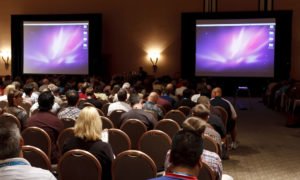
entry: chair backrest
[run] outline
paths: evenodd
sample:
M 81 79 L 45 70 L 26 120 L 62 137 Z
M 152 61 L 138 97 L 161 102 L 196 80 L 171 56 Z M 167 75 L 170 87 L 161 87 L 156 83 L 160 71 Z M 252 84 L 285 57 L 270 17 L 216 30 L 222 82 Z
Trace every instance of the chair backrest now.
M 100 116 L 104 116 L 104 114 L 102 110 L 97 108 L 96 108 Z
M 124 112 L 125 114 L 125 111 L 120 109 L 112 111 L 110 115 L 109 114 L 109 118 L 113 123 L 115 128 L 120 128 L 121 116 Z
M 48 170 L 52 171 L 51 170 L 51 164 L 50 160 L 46 154 L 43 151 L 36 147 L 28 145 L 23 145 L 25 146 L 22 146 L 23 157 L 27 160 L 29 161 L 32 166 Z
M 104 116 L 107 116 L 108 110 L 110 103 L 107 103 L 103 104 L 103 105 L 101 109 L 104 114 Z
M 126 133 L 129 137 L 131 141 L 131 145 L 132 149 L 137 149 L 138 147 L 138 143 L 139 139 L 147 130 L 147 128 L 145 124 L 139 120 L 137 119 L 128 119 L 121 125 L 120 129 Z
M 29 145 L 37 147 L 47 154 L 48 158 L 51 159 L 51 141 L 50 137 L 47 133 L 47 132 L 42 129 L 38 127 L 28 127 L 22 131 L 22 136 L 24 140 L 24 144 L 27 145 Z
M 8 102 L 3 100 L 1 101 L 0 102 L 0 108 L 4 109 L 8 104 Z
M 64 129 L 74 127 L 75 125 L 75 120 L 71 118 L 62 118 L 61 121 L 62 121 L 64 125 Z
M 199 173 L 198 178 L 200 180 L 216 180 L 218 179 L 216 173 L 212 171 L 212 170 L 206 163 L 202 162 L 202 166 Z
M 17 117 L 12 114 L 8 113 L 4 113 L 0 115 L 0 122 L 2 120 L 6 121 L 10 121 L 16 123 L 19 129 L 21 130 L 21 126 L 20 122 Z
M 57 139 L 57 142 L 56 143 L 60 154 L 61 154 L 63 146 L 65 143 L 66 142 L 70 139 L 74 137 L 74 128 L 67 128 L 62 131 L 60 133 Z
M 223 107 L 219 106 L 215 106 L 212 108 L 214 108 L 221 113 L 219 115 L 222 120 L 222 123 L 223 121 L 225 128 L 227 126 L 228 114 L 227 112 Z
M 153 160 L 146 154 L 140 151 L 134 150 L 127 150 L 117 155 L 117 157 L 113 160 L 112 167 L 112 174 L 113 180 L 122 180 L 126 179 L 135 180 L 142 180 L 156 177 L 157 168 Z
M 30 114 L 30 109 L 32 105 L 28 102 L 24 101 L 19 105 L 24 108 L 28 115 Z
M 164 119 L 171 119 L 175 121 L 181 126 L 184 121 L 186 118 L 186 117 L 181 111 L 176 109 L 177 110 L 170 110 L 164 117 Z
M 208 150 L 212 152 L 214 152 L 220 155 L 220 150 L 219 146 L 215 140 L 208 136 L 204 135 L 203 140 L 204 149 Z
M 164 132 L 169 135 L 170 138 L 172 139 L 175 134 L 180 130 L 180 128 L 179 124 L 175 121 L 171 119 L 163 119 L 161 120 L 156 124 L 155 129 L 160 130 Z
M 102 125 L 102 129 L 109 129 L 114 128 L 114 124 L 113 123 L 108 117 L 102 116 L 101 115 Z
M 191 109 L 189 106 L 179 106 L 181 107 L 176 108 L 185 114 L 185 116 L 189 116 L 190 115 L 192 110 Z
M 110 128 L 112 129 L 108 129 L 108 141 L 111 146 L 113 151 L 115 155 L 117 155 L 122 152 L 127 150 L 131 149 L 131 142 L 129 137 L 126 133 L 119 129 Z
M 95 156 L 87 151 L 83 150 L 76 149 L 66 152 L 60 159 L 57 168 L 60 180 L 84 180 L 82 179 L 91 180 L 101 180 L 102 172 L 102 168 L 100 163 Z
M 138 146 L 139 150 L 145 153 L 151 157 L 155 163 L 158 171 L 160 171 L 164 170 L 164 164 L 166 155 L 168 150 L 171 149 L 171 143 L 172 141 L 170 137 L 165 133 L 159 130 L 152 130 L 145 132 L 141 137 L 138 144 Z

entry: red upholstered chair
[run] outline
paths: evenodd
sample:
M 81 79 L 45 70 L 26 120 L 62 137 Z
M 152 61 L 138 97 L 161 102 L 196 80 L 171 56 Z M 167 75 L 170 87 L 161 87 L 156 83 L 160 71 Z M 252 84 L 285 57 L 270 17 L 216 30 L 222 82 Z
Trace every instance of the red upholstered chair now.
M 109 118 L 113 123 L 115 128 L 119 128 L 121 124 L 120 123 L 121 119 L 120 121 L 120 118 L 123 113 L 125 113 L 125 111 L 120 109 L 118 110 L 116 110 L 112 111 L 110 115 L 109 114 Z
M 36 147 L 28 145 L 23 145 L 25 146 L 22 146 L 23 157 L 27 160 L 29 161 L 32 166 L 44 169 L 51 171 L 51 163 L 48 157 L 43 151 Z
M 169 135 L 170 138 L 172 139 L 175 134 L 180 130 L 180 127 L 177 122 L 171 119 L 163 119 L 161 120 L 156 124 L 155 129 L 160 130 L 164 132 Z
M 169 149 L 171 149 L 171 143 L 172 141 L 170 137 L 165 133 L 159 130 L 152 130 L 145 132 L 141 137 L 138 144 L 138 146 L 139 150 L 145 153 L 151 157 L 155 163 L 158 171 L 163 171 L 164 167 L 165 157 Z
M 168 112 L 167 113 L 164 117 L 164 119 L 171 119 L 175 121 L 181 126 L 184 121 L 186 118 L 186 116 L 181 111 L 176 109 L 177 110 L 171 110 Z
M 59 177 L 60 180 L 101 180 L 102 176 L 102 168 L 100 163 L 95 156 L 87 151 L 78 149 L 74 149 L 67 152 L 60 158 L 57 168 Z
M 108 129 L 108 141 L 111 146 L 113 151 L 115 155 L 117 155 L 122 152 L 126 150 L 132 149 L 131 148 L 131 143 L 130 139 L 126 133 L 119 129 L 118 129 L 110 128 L 112 129 Z
M 129 137 L 131 141 L 131 145 L 132 149 L 137 149 L 138 145 L 138 142 L 140 138 L 147 130 L 147 128 L 145 124 L 139 120 L 135 119 L 130 119 L 126 121 L 121 125 L 120 129 L 126 133 Z
M 27 145 L 29 145 L 37 147 L 47 154 L 48 158 L 51 159 L 51 141 L 50 137 L 47 133 L 47 132 L 42 129 L 38 127 L 29 127 L 25 129 L 21 133 L 24 140 L 24 144 Z
M 74 137 L 74 128 L 67 128 L 65 129 L 61 132 L 60 133 L 57 139 L 57 142 L 56 143 L 60 154 L 61 154 L 64 143 L 68 141 L 70 139 Z
M 113 180 L 122 180 L 126 179 L 131 180 L 143 180 L 153 178 L 157 177 L 156 176 L 157 169 L 155 164 L 153 160 L 146 154 L 140 151 L 134 150 L 127 150 L 117 155 L 112 164 L 112 174 Z

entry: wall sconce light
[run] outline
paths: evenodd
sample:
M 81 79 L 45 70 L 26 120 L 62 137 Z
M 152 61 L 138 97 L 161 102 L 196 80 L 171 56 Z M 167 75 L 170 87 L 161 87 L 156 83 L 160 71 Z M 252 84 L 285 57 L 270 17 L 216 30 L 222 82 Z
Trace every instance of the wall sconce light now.
M 4 63 L 5 69 L 8 70 L 9 68 L 10 63 L 9 65 L 10 55 L 8 51 L 2 51 L 1 53 L 1 57 Z
M 160 54 L 159 52 L 150 52 L 149 54 L 150 60 L 152 64 L 153 71 L 154 73 L 157 72 L 158 66 L 157 65 Z

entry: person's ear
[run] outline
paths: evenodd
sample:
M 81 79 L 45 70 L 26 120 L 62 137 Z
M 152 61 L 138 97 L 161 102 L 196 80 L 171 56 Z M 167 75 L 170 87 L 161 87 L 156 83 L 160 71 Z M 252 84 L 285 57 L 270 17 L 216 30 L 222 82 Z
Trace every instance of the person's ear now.
M 20 140 L 19 145 L 21 148 L 24 144 L 24 139 L 21 137 Z
M 203 164 L 201 158 L 201 156 L 198 161 L 199 170 L 202 168 Z

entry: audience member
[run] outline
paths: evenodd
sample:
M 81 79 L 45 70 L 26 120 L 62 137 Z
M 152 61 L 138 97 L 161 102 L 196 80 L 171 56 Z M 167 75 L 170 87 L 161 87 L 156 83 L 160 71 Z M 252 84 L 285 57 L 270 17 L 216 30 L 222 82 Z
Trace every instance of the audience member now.
M 95 98 L 94 93 L 94 89 L 91 87 L 87 87 L 89 88 L 86 88 L 85 93 L 86 95 L 86 99 L 82 100 L 80 100 L 80 102 L 78 106 L 81 110 L 82 109 L 85 107 L 85 103 L 89 103 L 96 107 L 96 108 L 101 109 L 102 107 L 102 103 Z
M 115 110 L 125 110 L 123 111 L 127 112 L 132 109 L 130 105 L 126 102 L 127 96 L 127 91 L 125 89 L 121 88 L 118 92 L 117 94 L 118 98 L 118 101 L 114 102 L 109 105 L 108 110 L 107 116 L 108 116 Z
M 197 104 L 191 100 L 191 96 L 193 95 L 194 91 L 191 89 L 187 88 L 183 90 L 182 98 L 177 102 L 176 106 L 177 108 L 181 106 L 187 106 L 191 108 L 192 108 Z
M 57 114 L 57 112 L 58 112 L 60 108 L 59 104 L 54 101 L 54 102 L 50 110 L 53 114 Z M 32 105 L 30 109 L 30 113 L 29 115 L 30 117 L 33 113 L 34 112 L 39 109 L 39 105 L 38 101 Z M 51 89 L 45 88 L 44 87 L 43 92 L 48 92 L 53 93 L 49 90 Z M 53 95 L 52 93 L 53 98 L 55 99 Z M 39 99 L 40 94 L 38 97 Z
M 171 180 L 180 179 L 185 180 L 192 179 L 196 180 L 202 166 L 202 162 L 201 157 L 203 150 L 203 141 L 200 135 L 196 131 L 188 130 L 183 129 L 176 133 L 174 137 L 173 137 L 170 154 L 168 160 L 170 164 L 169 165 L 164 176 L 153 179 L 162 180 Z
M 18 90 L 10 90 L 7 95 L 8 106 L 7 107 L 6 106 L 4 110 L 9 113 L 12 114 L 17 117 L 20 122 L 21 126 L 21 129 L 23 129 L 25 125 L 28 118 L 28 114 L 27 114 L 26 110 L 25 110 L 20 106 L 22 102 L 22 92 Z
M 231 134 L 232 142 L 231 147 L 232 149 L 236 149 L 238 146 L 238 144 L 236 140 L 237 132 L 236 126 L 237 114 L 233 106 L 230 101 L 226 100 L 227 99 L 222 98 L 222 91 L 220 87 L 217 87 L 212 90 L 211 98 L 212 97 L 211 101 L 211 105 L 215 106 L 219 106 L 223 107 L 226 111 L 228 115 L 228 118 L 226 128 L 226 132 Z
M 70 118 L 76 120 L 78 118 L 80 111 L 80 110 L 77 106 L 79 99 L 79 95 L 77 91 L 73 90 L 68 90 L 66 93 L 66 97 L 68 104 L 68 106 L 62 109 L 58 114 L 58 118 L 61 119 L 66 118 Z
M 102 179 L 107 180 L 111 179 L 111 164 L 114 157 L 111 145 L 101 140 L 102 130 L 102 122 L 98 113 L 95 107 L 86 107 L 82 109 L 76 122 L 74 130 L 75 137 L 66 142 L 63 147 L 63 153 L 73 149 L 82 149 L 88 151 L 94 155 L 99 161 L 102 167 Z
M 125 122 L 129 119 L 137 119 L 144 123 L 147 127 L 148 131 L 149 130 L 153 129 L 157 122 L 156 118 L 150 113 L 143 110 L 143 99 L 137 94 L 131 94 L 129 98 L 129 101 L 132 107 L 132 109 L 127 112 L 122 114 L 121 117 L 121 124 Z
M 159 97 L 159 95 L 155 92 L 151 92 L 148 97 L 148 100 L 144 103 L 143 108 L 143 109 L 153 111 L 155 114 L 156 112 L 157 119 L 159 120 L 163 118 L 164 114 L 160 107 L 157 106 L 157 101 Z
M 33 87 L 32 83 L 28 83 L 23 86 L 23 90 L 24 92 L 22 98 L 23 96 L 23 102 L 29 103 L 31 105 L 35 103 L 35 100 L 31 98 L 33 91 Z
M 7 101 L 7 95 L 10 90 L 14 90 L 15 88 L 15 86 L 11 84 L 10 84 L 5 87 L 2 97 L 1 95 L 0 97 L 0 101 Z
M 201 121 L 204 120 L 202 121 L 208 122 L 209 115 L 210 115 L 210 111 L 202 104 L 197 104 L 192 110 L 192 116 L 198 117 Z M 206 126 L 204 133 L 204 135 L 208 136 L 215 140 L 215 141 L 219 146 L 221 150 L 222 144 L 222 140 L 220 134 L 216 131 L 214 129 L 209 123 L 207 123 Z
M 21 148 L 23 144 L 23 140 L 20 134 L 20 131 L 15 123 L 8 121 L 2 120 L 4 121 L 0 121 L 0 180 L 12 180 L 16 179 L 29 180 L 57 180 L 49 171 L 31 166 L 29 162 L 23 158 L 23 154 Z
M 38 100 L 38 112 L 35 113 L 28 119 L 26 127 L 30 127 L 35 126 L 43 129 L 47 132 L 51 139 L 52 144 L 51 145 L 51 151 L 52 149 L 51 155 L 51 159 L 52 163 L 58 162 L 57 161 L 58 155 L 56 143 L 57 138 L 60 132 L 63 130 L 64 126 L 61 120 L 54 114 L 50 111 L 54 103 L 54 98 L 53 94 L 49 91 L 45 91 L 40 94 Z
M 214 111 L 215 111 L 213 106 L 211 106 L 209 98 L 206 96 L 200 96 L 197 101 L 198 104 L 203 104 L 210 112 L 209 117 L 207 122 L 211 125 L 212 125 L 215 130 L 220 134 L 221 138 L 225 138 L 226 134 L 226 129 L 224 124 L 221 118 L 215 114 L 214 115 Z

